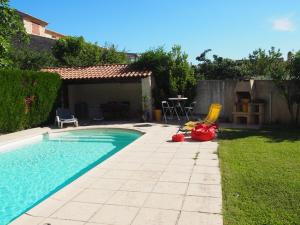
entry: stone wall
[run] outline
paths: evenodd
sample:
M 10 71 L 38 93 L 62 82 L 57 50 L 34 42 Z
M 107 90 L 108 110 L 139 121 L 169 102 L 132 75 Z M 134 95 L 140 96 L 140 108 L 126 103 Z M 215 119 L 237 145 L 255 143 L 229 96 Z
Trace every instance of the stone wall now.
M 52 39 L 44 37 L 34 35 L 30 35 L 31 38 L 30 41 L 29 45 L 31 49 L 38 51 L 51 51 L 51 48 L 55 45 L 56 41 L 55 39 Z
M 29 45 L 28 48 L 33 50 L 41 52 L 44 51 L 49 51 L 49 53 L 54 45 L 55 45 L 56 41 L 55 39 L 52 39 L 35 35 L 29 35 L 30 37 Z M 15 38 L 13 42 L 13 43 L 16 48 L 20 48 L 24 47 L 23 45 L 18 38 Z
M 217 102 L 223 105 L 221 116 L 224 121 L 232 121 L 232 113 L 235 101 L 236 101 L 235 93 L 234 91 L 237 81 L 229 80 L 208 80 L 204 81 L 199 81 L 197 88 L 197 94 L 195 100 L 197 103 L 195 109 L 195 114 L 203 115 L 207 114 L 208 109 L 211 103 Z M 273 81 L 269 80 L 255 80 L 256 90 L 256 98 L 264 100 L 266 102 L 265 107 L 264 119 L 265 123 L 287 123 L 290 121 L 290 117 L 285 99 L 274 85 Z

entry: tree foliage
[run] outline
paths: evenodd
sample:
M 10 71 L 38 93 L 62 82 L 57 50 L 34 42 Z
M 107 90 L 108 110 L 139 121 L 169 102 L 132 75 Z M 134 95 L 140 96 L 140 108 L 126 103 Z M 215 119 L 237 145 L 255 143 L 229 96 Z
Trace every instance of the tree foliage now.
M 161 101 L 169 97 L 174 96 L 178 94 L 184 95 L 192 99 L 195 93 L 196 77 L 193 70 L 191 66 L 187 61 L 188 55 L 182 51 L 180 46 L 176 45 L 172 47 L 171 51 L 167 52 L 163 47 L 161 47 L 147 51 L 140 56 L 139 60 L 133 65 L 138 68 L 151 70 L 155 79 L 155 83 L 153 92 L 155 108 L 159 108 L 161 105 Z
M 282 94 L 285 98 L 287 105 L 291 118 L 291 122 L 297 124 L 299 120 L 300 104 L 300 52 L 298 52 L 294 55 L 290 53 L 288 60 L 284 60 L 283 56 L 279 49 L 272 48 L 267 51 L 260 49 L 253 51 L 253 53 L 249 55 L 249 69 L 252 74 L 258 74 L 260 78 L 267 79 L 272 79 L 278 89 Z
M 12 132 L 27 128 L 39 126 L 47 121 L 55 103 L 61 83 L 61 80 L 58 74 L 42 72 L 37 72 L 22 70 L 0 70 L 0 114 L 0 133 L 7 132 Z
M 110 63 L 127 63 L 127 58 L 125 52 L 118 52 L 115 46 L 106 46 L 103 48 L 95 44 L 90 43 L 85 41 L 83 37 L 65 37 L 67 38 L 62 38 L 57 41 L 52 50 L 53 54 L 57 61 L 58 66 L 90 66 L 99 64 Z
M 264 79 L 273 79 L 277 76 L 279 76 L 279 78 L 285 77 L 283 77 L 289 73 L 284 72 L 286 69 L 286 64 L 282 55 L 282 54 L 278 48 L 277 51 L 275 47 L 271 47 L 271 49 L 267 51 L 260 48 L 256 50 L 255 50 L 250 54 L 249 55 L 248 60 L 245 60 L 247 68 L 248 68 L 248 73 L 253 77 L 260 77 Z
M 43 51 L 41 52 L 33 50 L 28 47 L 25 46 L 21 48 L 15 48 L 11 50 L 10 57 L 13 63 L 13 67 L 16 68 L 24 70 L 33 70 L 37 71 L 43 68 L 47 67 L 51 67 L 57 65 L 57 61 L 51 52 L 47 51 Z
M 297 124 L 299 120 L 300 106 L 300 51 L 295 54 L 289 53 L 288 60 L 284 60 L 283 56 L 279 49 L 272 47 L 268 51 L 261 49 L 254 50 L 247 58 L 240 60 L 235 60 L 223 58 L 216 55 L 214 55 L 212 60 L 206 58 L 207 53 L 211 51 L 210 49 L 206 50 L 196 58 L 200 63 L 195 67 L 195 72 L 203 79 L 246 79 L 250 78 L 263 79 L 268 79 L 272 80 L 278 89 L 286 99 L 287 105 L 291 118 L 291 122 Z
M 206 57 L 207 55 L 211 50 L 212 49 L 207 49 L 199 55 L 196 59 L 199 63 L 195 68 L 195 73 L 196 73 L 203 79 L 209 80 L 222 79 L 237 79 L 244 78 L 249 76 L 249 71 L 248 71 L 245 63 L 244 60 L 234 60 L 226 58 L 221 57 L 217 55 L 213 55 L 213 59 L 211 60 Z
M 0 68 L 6 67 L 8 66 L 12 63 L 10 59 L 9 54 L 13 40 L 17 35 L 20 40 L 26 40 L 26 34 L 25 29 L 23 23 L 20 18 L 16 11 L 10 8 L 8 0 L 0 0 Z

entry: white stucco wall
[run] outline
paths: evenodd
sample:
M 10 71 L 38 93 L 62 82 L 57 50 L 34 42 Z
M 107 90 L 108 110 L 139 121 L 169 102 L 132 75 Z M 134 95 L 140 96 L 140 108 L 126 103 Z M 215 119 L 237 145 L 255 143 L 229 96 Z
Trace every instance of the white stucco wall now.
M 28 34 L 32 34 L 32 22 L 31 21 L 23 20 L 24 25 L 25 29 Z
M 147 99 L 146 104 L 147 104 L 150 115 L 151 118 L 152 116 L 152 91 L 151 87 L 152 81 L 150 75 L 149 77 L 143 78 L 141 79 L 142 93 L 142 99 L 145 96 L 147 96 Z
M 91 109 L 98 109 L 101 104 L 113 101 L 121 102 L 122 101 L 130 101 L 130 115 L 133 117 L 138 117 L 140 114 L 142 106 L 142 87 L 141 82 L 135 82 L 137 83 L 131 82 L 133 83 L 110 83 L 88 84 L 76 84 L 68 85 L 69 106 L 71 111 L 74 112 L 76 103 L 83 102 L 87 103 L 89 110 L 89 114 L 91 114 Z
M 24 26 L 27 33 L 29 34 L 33 34 L 33 33 L 32 30 L 32 21 L 25 19 L 23 19 Z M 45 37 L 53 39 L 53 37 L 51 35 L 46 33 L 45 31 L 45 27 L 44 27 L 40 25 L 39 26 L 39 30 L 40 34 L 37 36 Z M 36 34 L 34 34 L 34 35 L 38 35 Z

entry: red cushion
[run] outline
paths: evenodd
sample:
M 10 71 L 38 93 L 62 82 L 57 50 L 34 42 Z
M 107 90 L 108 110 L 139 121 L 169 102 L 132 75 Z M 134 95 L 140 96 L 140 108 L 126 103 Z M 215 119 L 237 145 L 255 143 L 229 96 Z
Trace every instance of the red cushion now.
M 215 123 L 213 124 L 199 124 L 195 127 L 196 129 L 203 128 L 207 129 L 211 128 L 218 129 L 218 125 Z
M 184 134 L 180 133 L 181 134 L 176 134 L 172 136 L 172 141 L 175 142 L 183 142 L 185 139 Z
M 206 125 L 202 127 L 199 126 L 195 128 L 191 131 L 191 135 L 192 139 L 200 141 L 209 141 L 215 138 L 216 134 L 214 125 L 209 127 L 209 126 Z

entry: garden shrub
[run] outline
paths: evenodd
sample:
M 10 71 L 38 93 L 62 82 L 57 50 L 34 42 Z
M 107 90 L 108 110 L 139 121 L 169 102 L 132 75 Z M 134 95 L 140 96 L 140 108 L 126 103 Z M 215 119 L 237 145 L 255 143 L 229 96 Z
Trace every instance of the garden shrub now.
M 11 132 L 24 129 L 38 126 L 46 122 L 56 100 L 61 83 L 59 75 L 57 74 L 45 72 L 38 72 L 22 70 L 0 70 L 0 133 Z

